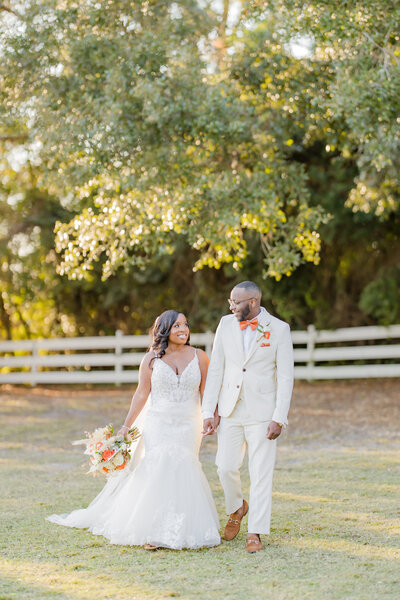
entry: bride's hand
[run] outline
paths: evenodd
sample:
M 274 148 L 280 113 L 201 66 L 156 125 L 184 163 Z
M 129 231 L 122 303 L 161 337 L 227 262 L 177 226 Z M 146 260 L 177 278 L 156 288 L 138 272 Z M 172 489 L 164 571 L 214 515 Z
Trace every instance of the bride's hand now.
M 125 438 L 129 430 L 129 427 L 124 425 L 124 426 L 121 427 L 117 433 L 117 436 L 121 436 Z
M 208 418 L 203 420 L 203 428 L 202 435 L 205 436 L 214 434 L 214 426 L 213 428 L 214 422 L 214 418 Z

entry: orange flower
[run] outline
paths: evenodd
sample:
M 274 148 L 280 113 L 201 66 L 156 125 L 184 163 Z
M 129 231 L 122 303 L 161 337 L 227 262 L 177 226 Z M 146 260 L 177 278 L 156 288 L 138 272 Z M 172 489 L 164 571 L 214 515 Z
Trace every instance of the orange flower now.
M 263 343 L 262 342 L 261 347 L 269 347 L 270 345 L 270 343 Z
M 102 456 L 103 460 L 107 460 L 113 456 L 115 452 L 115 450 L 112 450 L 108 449 L 102 453 Z
M 105 467 L 103 467 L 103 471 L 107 473 L 109 472 L 109 469 Z
M 99 449 L 103 446 L 103 443 L 102 442 L 98 442 L 96 445 L 96 449 L 98 450 Z
M 270 331 L 266 331 L 265 333 L 264 331 L 264 336 L 266 339 L 270 339 Z
M 115 467 L 116 470 L 120 470 L 125 468 L 126 464 L 125 462 L 120 465 Z

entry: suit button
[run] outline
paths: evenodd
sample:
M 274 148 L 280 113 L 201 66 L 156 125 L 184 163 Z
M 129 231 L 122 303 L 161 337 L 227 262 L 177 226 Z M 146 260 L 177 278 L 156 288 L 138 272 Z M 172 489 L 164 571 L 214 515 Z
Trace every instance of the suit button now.
M 243 368 L 242 371 L 245 372 L 246 370 L 246 368 Z
M 235 386 L 238 388 L 241 386 L 239 385 Z

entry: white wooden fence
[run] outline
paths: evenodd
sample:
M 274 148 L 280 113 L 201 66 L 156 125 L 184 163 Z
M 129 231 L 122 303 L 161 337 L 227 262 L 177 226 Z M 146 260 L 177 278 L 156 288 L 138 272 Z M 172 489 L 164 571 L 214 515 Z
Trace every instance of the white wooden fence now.
M 92 383 L 107 384 L 136 383 L 138 379 L 138 367 L 149 343 L 149 336 L 125 336 L 118 330 L 115 336 L 82 337 L 0 342 L 0 384 L 53 384 Z M 295 378 L 307 380 L 400 377 L 400 325 L 385 327 L 357 327 L 334 330 L 317 330 L 311 324 L 306 331 L 292 331 L 295 361 Z M 191 342 L 196 346 L 203 347 L 210 356 L 214 335 L 210 333 L 191 334 Z

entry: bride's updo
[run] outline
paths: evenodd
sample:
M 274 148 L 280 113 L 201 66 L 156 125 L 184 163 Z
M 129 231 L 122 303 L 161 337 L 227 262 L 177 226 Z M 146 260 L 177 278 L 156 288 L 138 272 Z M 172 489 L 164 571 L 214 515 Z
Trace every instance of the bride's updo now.
M 156 358 L 161 358 L 165 353 L 168 344 L 168 340 L 172 327 L 178 318 L 179 314 L 184 314 L 179 311 L 171 310 L 173 309 L 165 311 L 156 318 L 151 330 L 152 340 L 149 350 L 153 350 L 156 354 Z M 190 345 L 190 334 L 185 344 Z

